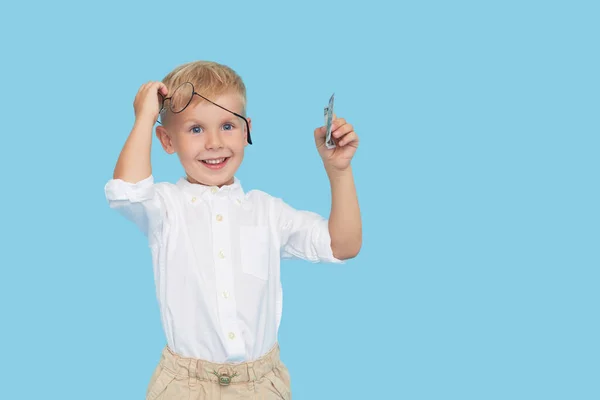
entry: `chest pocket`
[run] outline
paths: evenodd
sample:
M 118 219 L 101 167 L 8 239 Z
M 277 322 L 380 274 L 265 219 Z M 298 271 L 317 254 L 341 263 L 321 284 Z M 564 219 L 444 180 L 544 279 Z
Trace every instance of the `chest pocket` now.
M 268 280 L 269 274 L 269 270 L 270 240 L 268 227 L 258 226 L 240 226 L 241 263 L 243 272 L 253 276 L 262 280 Z

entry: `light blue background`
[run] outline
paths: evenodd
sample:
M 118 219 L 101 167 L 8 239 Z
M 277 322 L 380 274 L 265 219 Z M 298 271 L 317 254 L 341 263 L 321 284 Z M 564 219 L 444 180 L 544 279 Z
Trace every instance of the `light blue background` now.
M 2 44 L 2 237 L 0 398 L 7 399 L 142 399 L 163 345 L 147 243 L 135 227 L 107 207 L 103 189 L 133 122 L 132 100 L 141 83 L 160 79 L 178 64 L 198 59 L 216 60 L 234 68 L 247 83 L 254 141 L 238 175 L 246 189 L 258 188 L 284 198 L 290 205 L 328 215 L 330 202 L 328 183 L 313 143 L 312 130 L 322 123 L 322 110 L 332 92 L 336 93 L 336 113 L 352 122 L 362 141 L 353 163 L 364 222 L 364 245 L 360 256 L 342 266 L 283 263 L 284 314 L 280 336 L 283 359 L 291 371 L 294 399 L 578 399 L 600 399 L 600 352 L 599 343 L 600 224 L 598 178 L 600 65 L 598 53 L 600 7 L 594 1 L 414 2 L 248 2 L 120 2 L 68 3 L 58 1 L 3 5 L 1 30 Z M 175 181 L 182 172 L 175 156 L 166 156 L 154 138 L 153 165 L 157 180 Z

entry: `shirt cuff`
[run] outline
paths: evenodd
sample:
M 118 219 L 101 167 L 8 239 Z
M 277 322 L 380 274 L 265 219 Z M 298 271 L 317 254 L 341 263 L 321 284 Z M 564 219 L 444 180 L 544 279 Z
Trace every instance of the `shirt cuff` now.
M 119 201 L 142 202 L 151 199 L 154 194 L 154 179 L 152 175 L 135 183 L 127 182 L 121 179 L 111 179 L 105 186 L 105 194 L 108 201 Z
M 323 220 L 316 223 L 318 224 L 316 241 L 315 245 L 319 259 L 323 262 L 333 263 L 338 264 L 345 264 L 346 261 L 335 258 L 331 246 L 331 239 L 329 231 L 328 220 Z

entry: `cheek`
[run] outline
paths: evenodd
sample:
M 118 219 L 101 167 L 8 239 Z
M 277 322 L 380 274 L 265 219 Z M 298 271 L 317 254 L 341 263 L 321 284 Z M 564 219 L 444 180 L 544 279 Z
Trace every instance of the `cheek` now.
M 243 153 L 245 146 L 245 139 L 242 137 L 231 137 L 229 141 L 228 146 L 230 149 L 237 153 Z
M 183 156 L 195 155 L 195 149 L 197 149 L 200 144 L 198 138 L 190 135 L 185 135 L 187 136 L 182 136 L 178 137 L 174 144 L 175 147 L 179 154 Z

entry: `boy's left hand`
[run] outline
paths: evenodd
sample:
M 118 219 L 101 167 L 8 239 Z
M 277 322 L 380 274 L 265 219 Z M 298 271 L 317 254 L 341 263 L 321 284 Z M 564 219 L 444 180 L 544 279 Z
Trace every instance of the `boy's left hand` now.
M 316 145 L 319 153 L 324 163 L 326 169 L 334 169 L 340 171 L 347 169 L 350 165 L 351 160 L 355 153 L 358 147 L 359 139 L 352 125 L 348 123 L 342 118 L 338 118 L 334 115 L 332 123 L 332 136 L 337 146 L 332 149 L 328 149 L 325 144 L 326 136 L 326 127 L 324 126 L 315 129 L 314 133 Z

